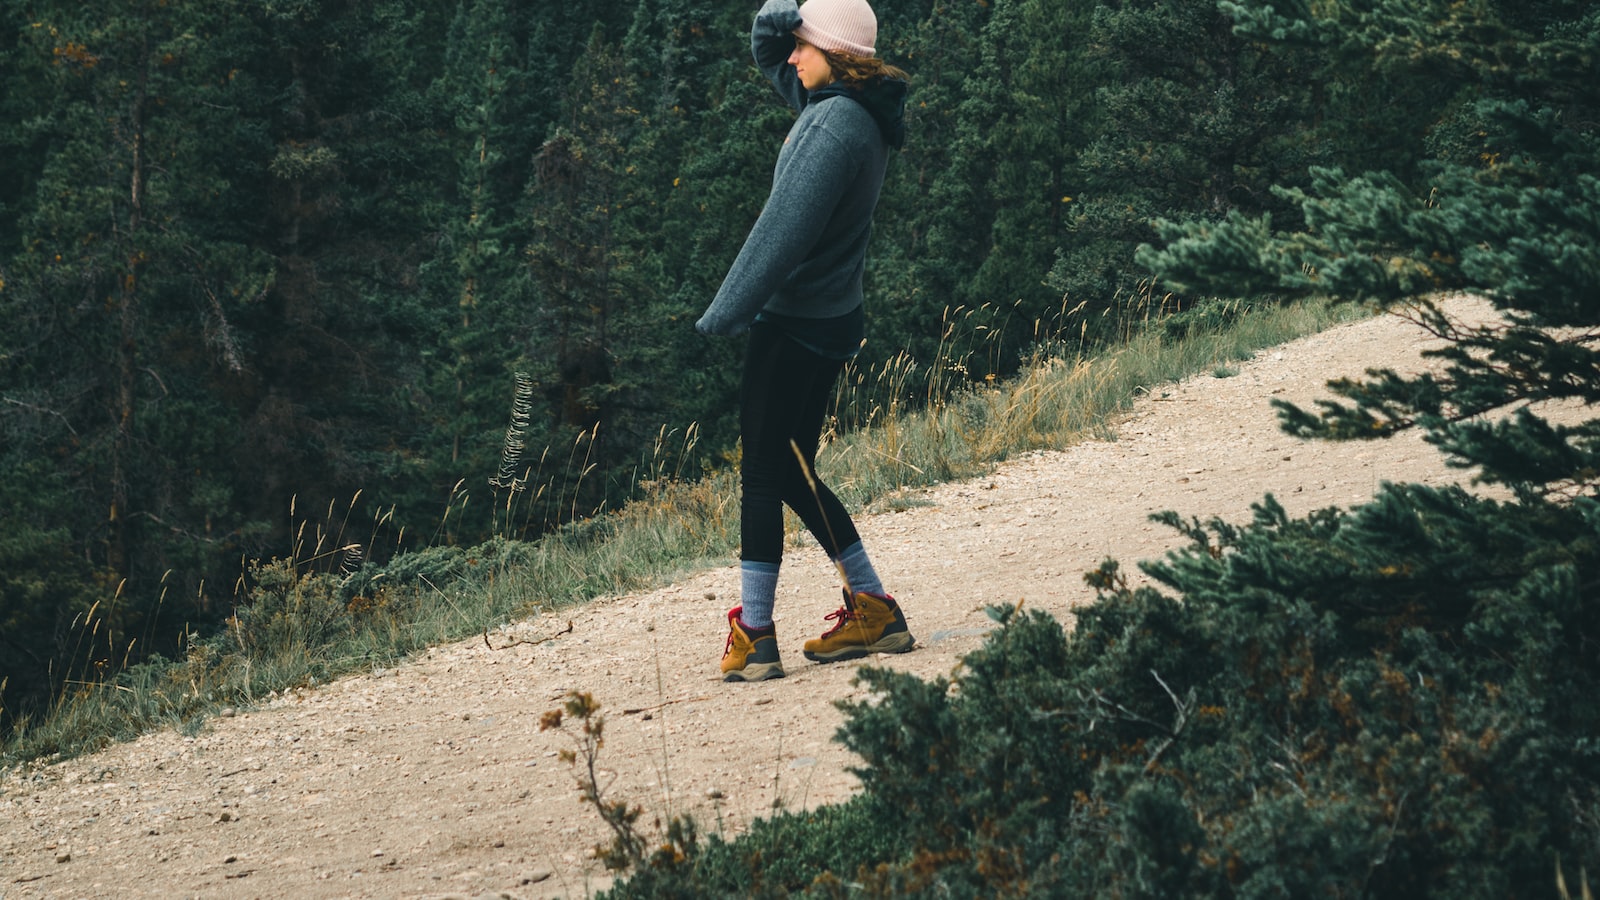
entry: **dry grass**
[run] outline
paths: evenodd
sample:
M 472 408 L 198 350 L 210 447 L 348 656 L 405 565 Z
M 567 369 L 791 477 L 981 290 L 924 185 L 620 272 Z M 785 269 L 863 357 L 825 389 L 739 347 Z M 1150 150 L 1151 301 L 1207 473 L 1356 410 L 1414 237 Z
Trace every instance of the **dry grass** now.
M 490 512 L 498 538 L 466 550 L 443 541 L 455 518 L 479 514 L 458 484 L 442 515 L 434 547 L 375 566 L 373 548 L 392 510 L 353 524 L 357 496 L 341 511 L 331 504 L 318 520 L 300 523 L 288 559 L 257 562 L 240 585 L 240 612 L 220 635 L 190 636 L 184 658 L 127 665 L 136 643 L 117 632 L 115 595 L 76 623 L 80 640 L 108 651 L 76 658 L 122 659 L 122 669 L 73 672 L 50 710 L 37 721 L 21 723 L 0 750 L 0 763 L 82 753 L 160 726 L 192 729 L 217 710 L 251 704 L 289 688 L 393 663 L 426 646 L 482 633 L 519 616 L 666 583 L 688 571 L 731 558 L 738 541 L 737 482 L 732 465 L 707 473 L 684 471 L 698 438 L 696 430 L 660 431 L 653 456 L 636 479 L 636 497 L 620 509 L 581 511 L 577 506 L 594 434 L 526 462 L 515 407 Z M 1348 308 L 1312 305 L 1229 311 L 1226 326 L 1167 338 L 1159 327 L 1163 298 L 1132 297 L 1110 330 L 1124 339 L 1112 349 L 1096 353 L 1084 338 L 1092 331 L 1108 333 L 1104 320 L 1091 329 L 1079 309 L 1063 309 L 1055 323 L 1029 322 L 1031 349 L 1019 374 L 1003 381 L 971 377 L 974 369 L 993 370 L 1010 320 L 996 309 L 948 312 L 940 357 L 926 366 L 901 354 L 866 370 L 850 368 L 838 387 L 833 431 L 817 463 L 820 476 L 855 507 L 901 496 L 903 489 L 979 475 L 1016 453 L 1102 436 L 1141 391 L 1248 357 L 1256 350 L 1322 329 L 1351 314 Z M 534 527 L 549 531 L 536 542 L 511 539 Z

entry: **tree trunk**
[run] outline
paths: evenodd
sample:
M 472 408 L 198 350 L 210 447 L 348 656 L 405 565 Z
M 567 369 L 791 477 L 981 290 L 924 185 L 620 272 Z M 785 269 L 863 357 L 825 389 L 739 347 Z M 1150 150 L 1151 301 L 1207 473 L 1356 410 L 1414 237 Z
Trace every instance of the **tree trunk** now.
M 129 504 L 129 466 L 132 453 L 138 360 L 137 331 L 139 311 L 139 272 L 145 255 L 139 244 L 145 186 L 143 175 L 144 108 L 148 86 L 148 66 L 144 64 L 147 53 L 141 48 L 138 82 L 130 105 L 129 120 L 131 152 L 129 205 L 126 228 L 121 240 L 125 269 L 118 282 L 118 307 L 120 326 L 117 356 L 116 428 L 113 441 L 108 565 L 125 579 L 129 574 L 126 527 Z

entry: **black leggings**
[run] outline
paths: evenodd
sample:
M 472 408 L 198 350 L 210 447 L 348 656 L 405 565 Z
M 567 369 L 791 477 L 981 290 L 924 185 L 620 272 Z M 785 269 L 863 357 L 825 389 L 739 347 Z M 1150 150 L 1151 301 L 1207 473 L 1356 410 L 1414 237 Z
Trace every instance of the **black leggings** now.
M 790 443 L 797 445 L 814 480 L 814 463 L 826 407 L 844 362 L 823 357 L 795 342 L 772 324 L 758 321 L 751 326 L 741 396 L 741 560 L 779 564 L 783 551 L 783 504 L 794 510 L 831 559 L 861 540 L 849 515 L 837 497 L 818 479 L 814 491 Z

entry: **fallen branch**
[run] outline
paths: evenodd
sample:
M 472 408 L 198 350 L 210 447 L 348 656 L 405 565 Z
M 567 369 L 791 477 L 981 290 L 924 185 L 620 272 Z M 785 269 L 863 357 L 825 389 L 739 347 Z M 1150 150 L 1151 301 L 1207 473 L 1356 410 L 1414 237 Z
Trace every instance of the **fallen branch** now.
M 574 628 L 573 622 L 569 620 L 565 629 L 535 640 L 530 640 L 519 638 L 513 642 L 497 648 L 491 643 L 487 627 L 483 633 L 484 642 L 491 651 L 501 651 L 522 645 L 538 645 L 555 639 L 560 636 L 573 632 Z
M 709 696 L 698 696 L 664 701 L 655 705 L 646 707 L 632 708 L 622 710 L 622 714 L 627 715 L 654 711 L 673 704 L 691 702 L 696 702 L 710 699 Z

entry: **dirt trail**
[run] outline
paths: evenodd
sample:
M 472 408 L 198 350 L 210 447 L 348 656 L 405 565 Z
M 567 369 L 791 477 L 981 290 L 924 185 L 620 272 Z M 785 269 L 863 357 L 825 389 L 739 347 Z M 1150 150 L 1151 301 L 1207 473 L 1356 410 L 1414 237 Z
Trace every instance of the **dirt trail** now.
M 556 756 L 573 743 L 563 732 L 539 732 L 539 719 L 572 689 L 592 692 L 608 717 L 603 764 L 610 796 L 642 804 L 651 814 L 692 813 L 706 831 L 734 834 L 778 804 L 792 809 L 840 800 L 855 790 L 851 757 L 831 739 L 841 717 L 831 701 L 852 695 L 856 662 L 819 667 L 802 659 L 799 644 L 820 631 L 839 594 L 824 556 L 811 546 L 790 552 L 779 591 L 777 622 L 788 678 L 746 686 L 716 680 L 727 609 L 738 601 L 734 567 L 705 571 L 667 588 L 516 624 L 493 636 L 499 645 L 572 631 L 548 641 L 494 652 L 480 638 L 434 649 L 396 668 L 284 695 L 262 708 L 211 721 L 196 738 L 160 732 L 82 759 L 0 774 L 0 900 L 28 897 L 582 897 L 609 883 L 588 851 L 607 837 L 596 813 L 578 803 L 573 770 Z M 1269 399 L 1312 402 L 1328 380 L 1378 366 L 1415 371 L 1426 335 L 1402 318 L 1387 316 L 1341 327 L 1262 353 L 1231 377 L 1200 376 L 1156 391 L 1118 425 L 1119 440 L 1026 455 L 980 479 L 926 490 L 909 511 L 864 517 L 859 525 L 887 586 L 901 599 L 919 646 L 914 653 L 872 661 L 927 677 L 950 673 L 983 638 L 987 604 L 1022 602 L 1064 618 L 1093 596 L 1081 576 L 1109 554 L 1132 566 L 1182 544 L 1177 534 L 1146 519 L 1159 510 L 1243 520 L 1251 504 L 1270 491 L 1293 513 L 1363 501 L 1385 480 L 1440 484 L 1463 479 L 1414 434 L 1380 443 L 1331 445 L 1297 441 L 1278 432 Z M 1456 300 L 1455 313 L 1486 317 L 1486 305 Z

